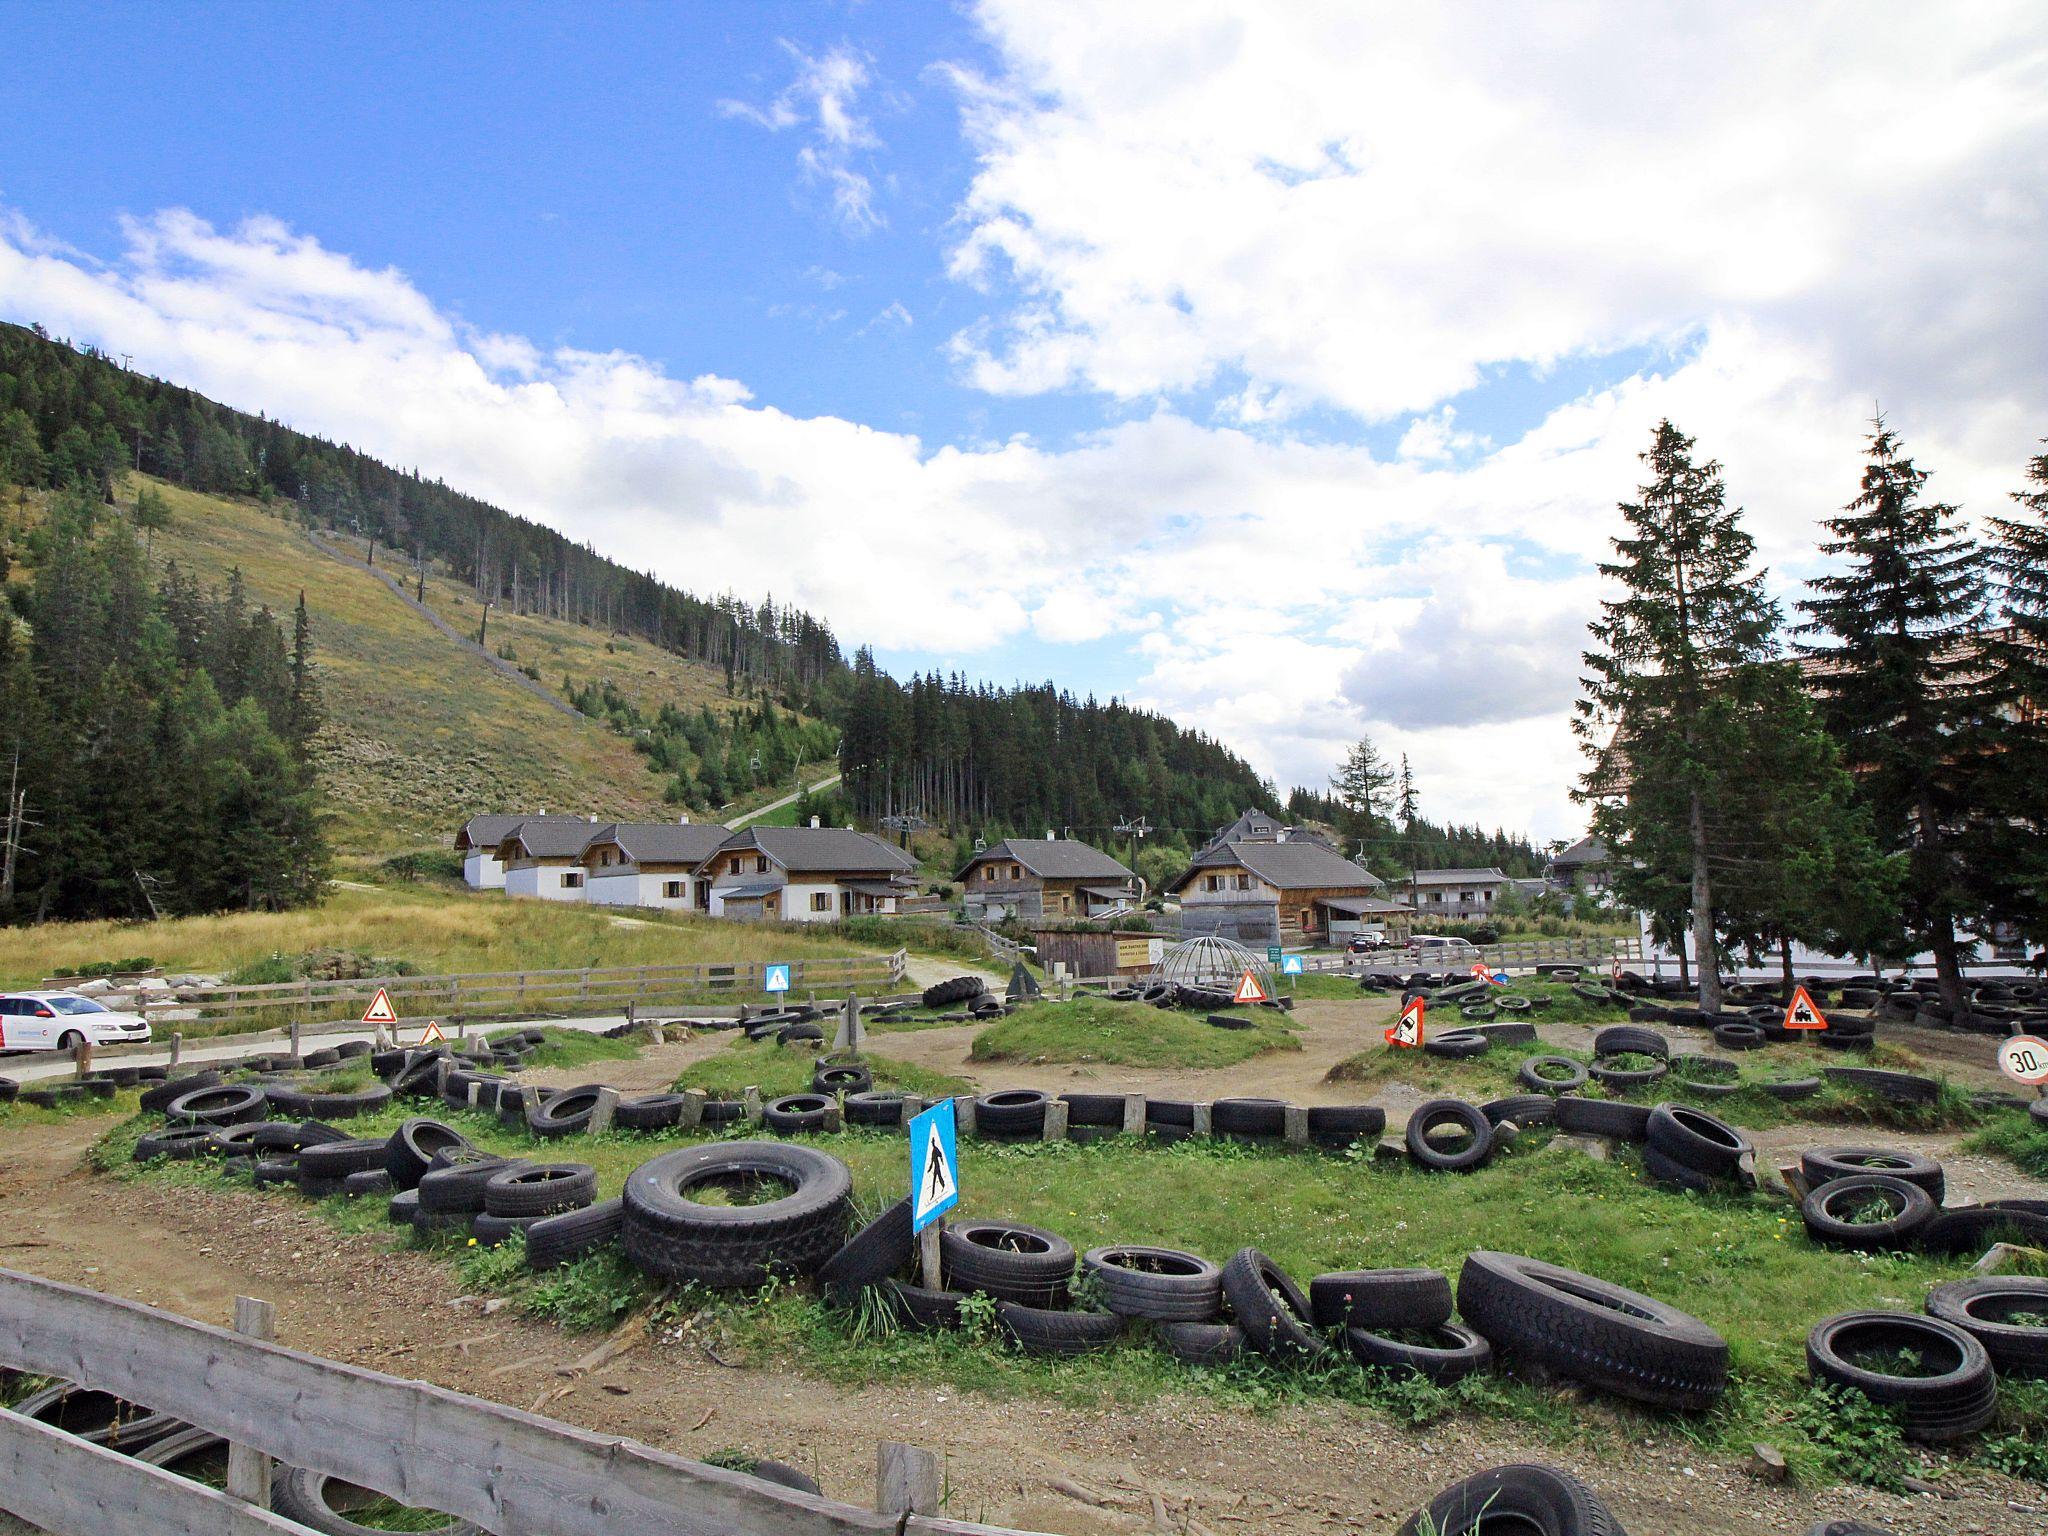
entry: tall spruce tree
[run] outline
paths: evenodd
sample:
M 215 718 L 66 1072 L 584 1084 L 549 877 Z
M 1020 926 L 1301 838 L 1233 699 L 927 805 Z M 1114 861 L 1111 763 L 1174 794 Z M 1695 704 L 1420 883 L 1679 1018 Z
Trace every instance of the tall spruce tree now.
M 1992 740 L 1986 762 L 1984 794 L 1991 812 L 1975 827 L 1968 858 L 1972 879 L 1988 916 L 2014 925 L 2035 945 L 2048 944 L 2048 454 L 2041 454 L 2029 463 L 2028 488 L 2012 494 L 2019 515 L 1989 518 L 1988 560 L 1999 587 L 1999 623 L 1987 636 Z
M 1404 832 L 1413 827 L 1420 816 L 1414 780 L 1407 754 L 1403 753 L 1400 759 L 1396 813 L 1400 826 Z
M 1378 833 L 1389 807 L 1389 799 L 1397 774 L 1387 764 L 1369 738 L 1362 738 L 1348 750 L 1345 761 L 1331 782 L 1341 813 L 1340 828 L 1348 837 L 1369 841 Z
M 1682 886 L 1697 963 L 1700 1008 L 1718 1012 L 1721 998 L 1715 940 L 1714 871 L 1732 770 L 1746 751 L 1749 723 L 1737 683 L 1743 671 L 1768 661 L 1779 612 L 1763 591 L 1764 573 L 1753 569 L 1754 541 L 1741 529 L 1739 509 L 1728 508 L 1719 463 L 1693 461 L 1693 441 L 1667 420 L 1658 423 L 1645 461 L 1651 473 L 1636 502 L 1619 504 L 1630 533 L 1612 541 L 1618 559 L 1600 564 L 1602 575 L 1623 585 L 1623 596 L 1602 602 L 1574 724 L 1590 763 L 1574 796 L 1594 806 L 1593 827 L 1617 857 L 1622 892 L 1644 910 L 1675 917 Z
M 1857 497 L 1823 525 L 1833 537 L 1819 547 L 1845 568 L 1813 579 L 1800 632 L 1827 638 L 1804 647 L 1824 720 L 1835 735 L 1870 807 L 1880 843 L 1910 854 L 1902 905 L 1907 939 L 1932 952 L 1943 1000 L 1959 1017 L 1966 1005 L 1959 929 L 1976 906 L 1962 853 L 1981 814 L 1987 724 L 1991 710 L 1982 649 L 1987 590 L 1985 555 L 1964 530 L 1958 507 L 1924 498 L 1928 473 L 1916 468 L 1880 415 L 1873 423 L 1868 460 Z

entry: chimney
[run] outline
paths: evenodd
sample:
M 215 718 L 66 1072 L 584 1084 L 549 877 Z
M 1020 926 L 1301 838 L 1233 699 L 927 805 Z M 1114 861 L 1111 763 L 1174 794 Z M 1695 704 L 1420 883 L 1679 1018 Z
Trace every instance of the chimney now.
M 813 829 L 818 829 L 821 825 L 821 818 L 817 815 L 812 815 L 809 819 L 809 827 Z
M 690 819 L 689 814 L 685 813 L 678 816 L 678 825 L 690 825 Z
M 596 824 L 599 818 L 593 813 L 589 813 L 586 817 L 587 822 L 591 824 Z
M 1284 828 L 1276 828 L 1276 842 L 1285 844 L 1288 840 L 1290 829 Z
M 1046 841 L 1056 841 L 1055 833 L 1051 829 L 1047 829 L 1044 835 Z

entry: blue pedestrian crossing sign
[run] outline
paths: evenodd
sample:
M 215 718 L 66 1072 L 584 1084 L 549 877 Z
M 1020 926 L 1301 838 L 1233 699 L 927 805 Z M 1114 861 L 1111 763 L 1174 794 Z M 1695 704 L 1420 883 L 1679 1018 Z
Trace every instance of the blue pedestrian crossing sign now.
M 769 964 L 764 967 L 764 991 L 770 993 L 787 993 L 791 986 L 791 968 L 789 964 Z
M 1304 973 L 1304 962 L 1302 956 L 1295 954 L 1288 954 L 1282 960 L 1282 972 L 1286 975 L 1298 975 Z
M 911 1192 L 914 1232 L 920 1232 L 956 1205 L 959 1198 L 956 1115 L 953 1099 L 943 1099 L 915 1117 L 908 1128 L 911 1153 Z

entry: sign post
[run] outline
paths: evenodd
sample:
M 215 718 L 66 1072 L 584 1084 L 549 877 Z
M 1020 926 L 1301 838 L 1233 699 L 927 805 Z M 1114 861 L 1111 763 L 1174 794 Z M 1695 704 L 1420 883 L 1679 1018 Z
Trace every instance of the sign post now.
M 1419 996 L 1412 999 L 1402 1010 L 1395 1024 L 1385 1031 L 1385 1039 L 1391 1045 L 1403 1048 L 1420 1048 L 1424 1042 L 1424 1020 L 1426 1009 L 1425 999 Z
M 910 1181 L 913 1231 L 919 1238 L 923 1284 L 932 1289 L 942 1289 L 939 1237 L 943 1216 L 958 1203 L 960 1190 L 958 1171 L 956 1107 L 953 1098 L 943 1098 L 914 1117 L 909 1125 Z

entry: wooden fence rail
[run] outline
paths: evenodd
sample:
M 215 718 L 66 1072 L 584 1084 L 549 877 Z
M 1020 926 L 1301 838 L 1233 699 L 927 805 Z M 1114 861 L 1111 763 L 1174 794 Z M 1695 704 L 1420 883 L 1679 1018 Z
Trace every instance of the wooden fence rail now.
M 774 1486 L 748 1476 L 449 1391 L 326 1360 L 136 1303 L 0 1269 L 0 1364 L 78 1382 L 186 1420 L 289 1465 L 313 1469 L 414 1505 L 442 1510 L 505 1536 L 537 1531 L 566 1536 L 890 1536 L 1011 1536 L 997 1528 L 918 1514 L 880 1513 Z M 173 1536 L 300 1531 L 245 1505 L 232 1524 L 206 1499 L 181 1503 L 195 1518 L 179 1519 L 158 1473 L 124 1457 L 77 1456 L 11 1414 L 0 1412 L 0 1507 L 64 1536 L 124 1536 L 141 1529 Z
M 114 994 L 121 1006 L 145 1017 L 209 1020 L 262 1010 L 284 1010 L 306 1023 L 355 1018 L 382 988 L 403 1016 L 473 1016 L 573 1006 L 588 1013 L 633 1001 L 649 1005 L 687 1000 L 723 992 L 750 993 L 763 991 L 767 961 L 370 977 L 351 980 L 314 980 Z M 908 953 L 900 948 L 891 954 L 789 961 L 792 991 L 826 986 L 899 982 L 905 973 Z

